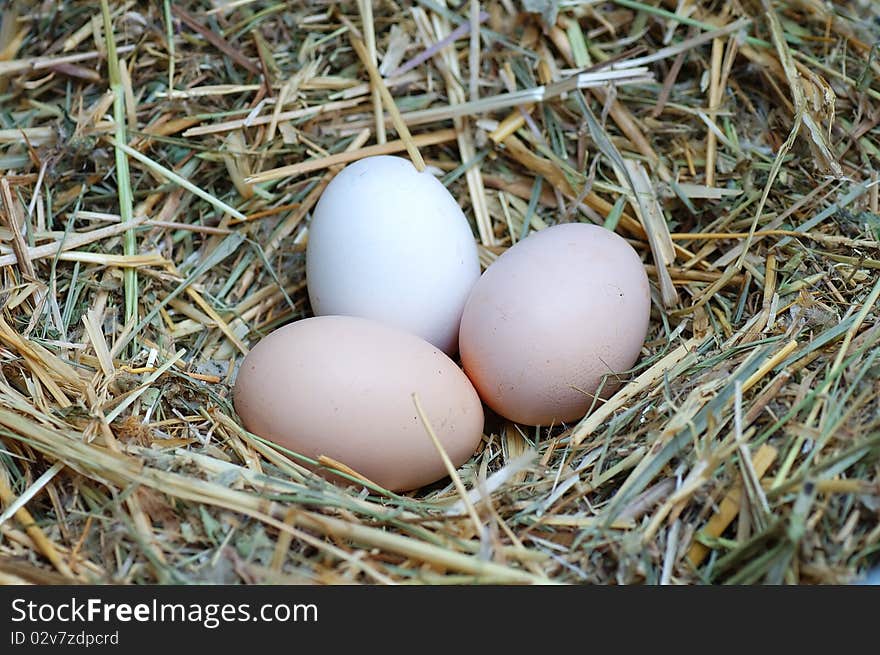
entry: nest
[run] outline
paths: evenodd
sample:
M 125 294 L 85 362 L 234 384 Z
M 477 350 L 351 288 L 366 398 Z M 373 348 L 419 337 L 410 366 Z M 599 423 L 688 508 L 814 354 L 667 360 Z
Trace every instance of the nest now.
M 522 2 L 270 2 L 261 0 L 160 2 L 14 0 L 3 5 L 0 44 L 0 581 L 37 583 L 845 583 L 857 580 L 878 561 L 880 497 L 878 123 L 880 119 L 880 12 L 867 0 Z M 652 328 L 638 363 L 615 395 L 578 423 L 530 429 L 492 417 L 476 455 L 450 479 L 405 495 L 364 484 L 350 471 L 347 486 L 310 473 L 305 459 L 243 430 L 229 399 L 237 364 L 262 335 L 311 313 L 304 283 L 304 253 L 311 209 L 344 163 L 380 152 L 409 154 L 439 175 L 471 220 L 483 267 L 530 230 L 568 221 L 594 222 L 625 236 L 641 254 L 653 286 Z

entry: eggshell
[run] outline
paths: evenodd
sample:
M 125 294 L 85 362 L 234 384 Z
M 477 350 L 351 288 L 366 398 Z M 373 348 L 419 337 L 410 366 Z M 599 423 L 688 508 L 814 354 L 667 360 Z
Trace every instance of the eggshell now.
M 634 249 L 621 237 L 601 227 L 583 224 L 562 224 L 536 232 L 506 251 L 489 267 L 472 290 L 463 313 L 460 331 L 460 350 L 463 367 L 484 402 L 502 416 L 527 425 L 546 425 L 580 418 L 589 410 L 603 375 L 609 374 L 599 395 L 606 397 L 614 390 L 615 374 L 631 368 L 636 361 L 648 330 L 650 314 L 650 288 L 644 267 Z
M 329 456 L 390 490 L 411 490 L 445 477 L 447 471 L 418 414 L 412 396 L 415 392 L 441 444 L 456 467 L 470 459 L 481 439 L 484 416 L 478 395 L 460 368 L 436 347 L 409 333 L 358 317 L 328 316 L 304 319 L 275 330 L 256 345 L 241 363 L 234 388 L 234 406 L 244 425 L 250 431 L 308 457 Z
M 477 249 L 469 223 L 455 200 L 439 180 L 427 172 L 418 172 L 408 160 L 390 155 L 364 158 L 348 166 L 333 179 L 317 203 L 310 225 L 307 249 L 307 284 L 313 311 L 317 315 L 351 315 L 374 319 L 418 335 L 450 355 L 456 351 L 460 318 L 468 294 L 480 273 Z

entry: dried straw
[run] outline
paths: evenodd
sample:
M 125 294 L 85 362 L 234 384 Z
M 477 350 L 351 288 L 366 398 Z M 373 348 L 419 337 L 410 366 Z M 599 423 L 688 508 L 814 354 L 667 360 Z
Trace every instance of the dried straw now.
M 848 583 L 878 564 L 880 488 L 880 281 L 879 68 L 876 2 L 679 3 L 663 0 L 557 3 L 554 23 L 514 2 L 319 3 L 221 2 L 108 3 L 62 0 L 45 21 L 45 2 L 16 0 L 0 8 L 0 579 L 17 583 L 498 583 Z M 310 315 L 303 266 L 311 210 L 334 175 L 349 161 L 391 152 L 441 176 L 471 221 L 484 267 L 532 231 L 569 220 L 598 223 L 625 236 L 640 255 L 652 284 L 652 326 L 637 366 L 610 379 L 619 389 L 583 419 L 570 425 L 527 427 L 489 416 L 482 445 L 471 460 L 434 485 L 402 496 L 380 488 L 341 461 L 311 461 L 243 430 L 229 398 L 240 359 L 266 332 Z M 324 465 L 347 483 L 330 483 L 310 470 Z

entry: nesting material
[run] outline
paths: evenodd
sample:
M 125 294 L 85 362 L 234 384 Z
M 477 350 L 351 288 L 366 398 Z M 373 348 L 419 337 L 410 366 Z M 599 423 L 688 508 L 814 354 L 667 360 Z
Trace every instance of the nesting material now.
M 521 2 L 310 3 L 236 2 L 115 3 L 80 0 L 17 0 L 0 6 L 0 579 L 10 582 L 208 583 L 845 583 L 880 564 L 880 432 L 877 372 L 880 365 L 880 189 L 878 5 L 864 0 L 722 3 L 633 0 L 553 4 L 557 12 L 528 13 Z M 593 223 L 617 233 L 636 251 L 651 284 L 651 322 L 634 367 L 620 376 L 618 392 L 585 417 L 538 429 L 489 416 L 476 452 L 463 462 L 439 455 L 444 435 L 424 394 L 404 408 L 438 462 L 439 481 L 414 491 L 394 492 L 333 454 L 316 460 L 244 430 L 230 395 L 244 357 L 267 333 L 314 315 L 305 281 L 305 256 L 317 201 L 343 165 L 376 154 L 406 156 L 445 186 L 465 214 L 483 268 L 534 232 L 562 223 Z M 332 483 L 312 472 L 317 467 L 351 484 Z

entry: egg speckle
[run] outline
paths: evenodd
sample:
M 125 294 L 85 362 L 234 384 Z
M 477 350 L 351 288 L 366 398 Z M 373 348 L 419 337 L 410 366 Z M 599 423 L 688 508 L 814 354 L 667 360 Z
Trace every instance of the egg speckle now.
M 316 315 L 350 315 L 373 319 L 407 331 L 423 338 L 450 355 L 456 351 L 461 314 L 468 295 L 480 272 L 477 248 L 470 226 L 456 201 L 440 181 L 428 172 L 418 172 L 408 160 L 390 155 L 364 158 L 346 167 L 330 183 L 317 204 L 310 224 L 306 258 L 307 285 L 312 308 Z
M 479 397 L 463 371 L 444 353 L 412 334 L 361 317 L 325 316 L 296 321 L 269 334 L 250 351 L 239 370 L 233 393 L 234 406 L 246 429 L 307 457 L 329 456 L 388 489 L 399 491 L 414 489 L 444 477 L 448 473 L 414 406 L 413 394 L 417 394 L 427 418 L 455 467 L 471 458 L 481 439 L 484 416 Z
M 506 251 L 486 271 L 474 287 L 465 306 L 460 327 L 461 364 L 485 403 L 500 415 L 527 425 L 545 425 L 581 418 L 595 402 L 595 396 L 608 397 L 619 381 L 619 375 L 634 365 L 647 334 L 650 315 L 650 289 L 647 275 L 637 253 L 623 238 L 604 228 L 583 224 L 562 224 L 536 232 Z

